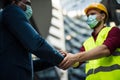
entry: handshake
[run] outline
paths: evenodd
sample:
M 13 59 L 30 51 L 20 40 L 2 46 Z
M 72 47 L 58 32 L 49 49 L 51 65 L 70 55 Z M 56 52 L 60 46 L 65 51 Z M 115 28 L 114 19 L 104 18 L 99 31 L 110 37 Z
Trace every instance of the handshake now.
M 78 55 L 80 54 L 74 54 L 70 53 L 60 50 L 60 52 L 64 57 L 63 61 L 60 63 L 58 67 L 64 70 L 68 69 L 70 67 L 76 68 L 80 66 L 80 65 L 83 63 L 79 61 L 79 56 Z

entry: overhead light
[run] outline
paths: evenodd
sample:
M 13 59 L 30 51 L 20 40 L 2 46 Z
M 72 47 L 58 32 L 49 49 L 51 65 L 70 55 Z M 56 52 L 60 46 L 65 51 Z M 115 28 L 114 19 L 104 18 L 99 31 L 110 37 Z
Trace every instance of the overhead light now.
M 71 40 L 72 39 L 71 35 L 67 35 L 66 38 L 66 40 Z

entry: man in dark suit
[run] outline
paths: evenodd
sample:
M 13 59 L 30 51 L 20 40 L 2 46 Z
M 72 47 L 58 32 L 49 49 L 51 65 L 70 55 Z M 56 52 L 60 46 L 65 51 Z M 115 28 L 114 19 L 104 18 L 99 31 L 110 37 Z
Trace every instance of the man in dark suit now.
M 2 18 L 0 28 L 0 80 L 32 80 L 32 73 L 31 54 L 29 53 L 32 53 L 38 57 L 42 60 L 41 62 L 45 62 L 43 67 L 41 68 L 45 68 L 56 65 L 57 66 L 60 64 L 63 59 L 63 56 L 56 50 L 45 41 L 46 40 L 42 38 L 32 26 L 29 22 L 23 9 L 17 5 L 16 4 L 12 4 L 17 0 L 2 0 L 3 4 L 3 10 L 1 16 Z M 37 63 L 41 64 L 40 63 L 40 62 L 36 62 Z M 39 67 L 38 65 L 37 67 Z

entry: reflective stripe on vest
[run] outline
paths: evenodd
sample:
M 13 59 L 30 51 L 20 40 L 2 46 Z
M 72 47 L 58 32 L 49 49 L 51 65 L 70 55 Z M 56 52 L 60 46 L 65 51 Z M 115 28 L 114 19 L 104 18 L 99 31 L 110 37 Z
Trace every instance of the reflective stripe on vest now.
M 110 80 L 120 80 L 120 75 L 119 77 L 120 71 L 120 49 L 116 49 L 116 50 L 111 56 L 99 58 L 100 59 L 90 60 L 89 59 L 88 63 L 86 63 L 86 73 L 87 75 L 86 80 L 107 80 L 105 79 Z M 98 35 L 96 41 L 94 41 L 93 37 L 88 38 L 84 43 L 83 45 L 84 45 L 86 51 L 90 50 L 102 44 L 103 44 L 104 41 L 108 35 L 108 34 L 111 29 L 111 27 L 106 27 L 102 29 Z

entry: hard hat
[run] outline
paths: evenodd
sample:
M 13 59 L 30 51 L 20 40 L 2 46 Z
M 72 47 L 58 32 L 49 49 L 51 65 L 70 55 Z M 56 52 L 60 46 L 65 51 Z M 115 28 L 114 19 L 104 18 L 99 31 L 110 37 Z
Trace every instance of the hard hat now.
M 94 3 L 90 4 L 87 8 L 86 7 L 84 11 L 85 13 L 86 15 L 87 13 L 90 9 L 98 9 L 104 12 L 105 12 L 106 16 L 107 19 L 108 15 L 108 12 L 106 8 L 103 4 L 99 3 Z

